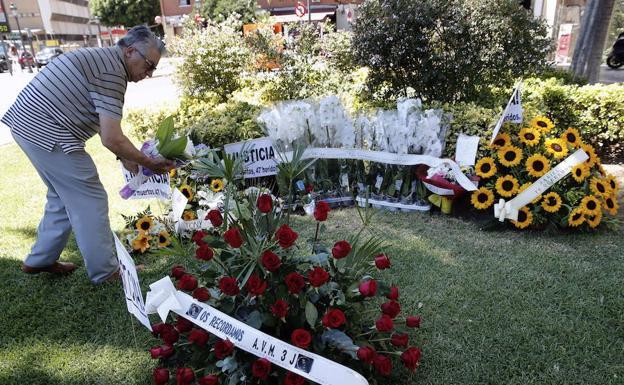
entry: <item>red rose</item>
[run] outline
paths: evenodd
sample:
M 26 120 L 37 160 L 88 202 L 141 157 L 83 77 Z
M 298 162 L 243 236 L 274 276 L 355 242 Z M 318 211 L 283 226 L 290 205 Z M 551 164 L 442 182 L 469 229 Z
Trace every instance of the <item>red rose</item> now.
M 261 261 L 262 264 L 268 271 L 273 272 L 277 271 L 281 265 L 281 260 L 279 256 L 278 256 L 270 250 L 267 250 L 262 254 Z
M 240 248 L 243 242 L 241 235 L 237 227 L 232 227 L 226 231 L 223 235 L 224 240 L 233 248 Z
M 178 316 L 176 322 L 176 328 L 180 333 L 184 333 L 190 331 L 193 327 L 193 323 L 180 316 Z
M 259 274 L 253 273 L 249 278 L 245 286 L 249 293 L 256 296 L 261 296 L 267 288 L 267 282 L 262 280 L 258 275 Z
M 401 309 L 399 303 L 395 301 L 392 301 L 385 303 L 380 306 L 382 311 L 382 313 L 387 315 L 391 318 L 394 319 L 399 314 Z
M 276 232 L 275 235 L 278 242 L 282 248 L 289 248 L 294 244 L 298 237 L 298 233 L 294 232 L 287 224 L 283 224 Z
M 193 382 L 194 377 L 194 373 L 192 369 L 190 368 L 178 368 L 176 374 L 176 379 L 177 385 L 187 385 L 191 383 L 192 380 Z
M 271 369 L 271 365 L 270 361 L 265 358 L 261 358 L 257 360 L 252 364 L 252 375 L 263 380 L 267 378 L 269 374 Z
M 371 279 L 364 282 L 360 283 L 359 287 L 359 291 L 363 297 L 371 297 L 375 296 L 377 289 L 377 284 L 375 280 Z
M 199 287 L 193 291 L 192 296 L 199 301 L 203 302 L 208 301 L 211 297 L 210 293 L 208 289 L 204 287 Z
M 322 323 L 325 327 L 330 328 L 338 328 L 346 322 L 346 318 L 343 312 L 339 309 L 329 309 L 327 313 L 322 317 Z
M 322 268 L 317 266 L 313 270 L 309 271 L 308 272 L 308 281 L 309 279 L 311 285 L 315 287 L 319 287 L 321 286 L 329 280 L 329 273 Z
M 161 353 L 161 348 L 160 346 L 156 346 L 149 349 L 152 359 L 156 359 L 160 357 Z
M 406 317 L 406 326 L 414 328 L 419 328 L 421 323 L 421 317 L 419 316 L 408 316 L 410 317 Z
M 285 277 L 285 282 L 288 288 L 288 291 L 293 294 L 297 294 L 304 288 L 305 284 L 304 277 L 300 274 L 296 272 L 292 272 Z
M 206 219 L 210 220 L 211 223 L 213 227 L 217 227 L 221 226 L 223 222 L 223 218 L 221 213 L 219 210 L 213 209 L 208 212 L 205 218 Z
M 210 374 L 212 375 L 207 375 L 198 379 L 198 384 L 201 385 L 218 385 L 219 381 L 219 378 L 215 375 L 214 375 Z
M 166 324 L 162 323 L 152 324 L 152 335 L 155 337 L 159 337 L 162 331 Z
M 214 255 L 214 254 L 213 250 L 208 246 L 209 245 L 203 244 L 196 251 L 196 258 L 200 260 L 203 260 L 208 261 L 212 259 Z
M 411 347 L 405 351 L 401 355 L 401 359 L 405 367 L 411 371 L 415 371 L 419 364 L 421 353 L 420 349 L 413 347 Z
M 169 379 L 169 373 L 168 369 L 158 367 L 160 368 L 155 368 L 153 371 L 153 378 L 155 385 L 163 385 L 168 383 Z
M 312 192 L 314 188 L 313 184 L 307 184 L 305 187 L 305 189 L 307 193 L 311 193 Z
M 315 219 L 320 222 L 325 221 L 327 218 L 329 210 L 330 212 L 330 207 L 327 202 L 323 201 L 320 201 L 315 204 L 314 215 Z
M 179 332 L 174 329 L 172 325 L 168 325 L 168 326 L 172 326 L 171 327 L 164 330 L 160 333 L 160 336 L 164 343 L 170 345 L 172 345 L 179 340 Z
M 177 279 L 181 278 L 185 273 L 185 269 L 183 266 L 177 265 L 172 267 L 171 276 Z
M 384 254 L 380 254 L 375 257 L 375 266 L 380 270 L 390 268 L 391 264 L 389 258 Z
M 268 213 L 271 212 L 273 203 L 271 195 L 267 194 L 263 194 L 258 197 L 257 204 L 257 206 L 260 212 L 264 213 Z
M 393 322 L 391 318 L 387 315 L 383 314 L 376 322 L 376 327 L 379 332 L 387 332 L 392 330 L 393 328 Z
M 173 355 L 174 354 L 174 350 L 172 346 L 168 345 L 162 345 L 160 348 L 160 357 L 163 358 L 167 358 Z
M 299 328 L 294 330 L 291 335 L 291 342 L 296 346 L 305 349 L 309 346 L 312 340 L 312 336 L 311 335 L 307 330 Z
M 193 235 L 192 240 L 199 246 L 206 245 L 206 244 L 203 240 L 203 239 L 207 234 L 201 230 L 199 230 Z
M 390 375 L 392 368 L 392 363 L 390 359 L 386 356 L 380 355 L 376 355 L 374 359 L 373 360 L 373 364 L 376 370 L 382 375 L 386 376 Z
M 282 299 L 278 299 L 271 307 L 271 312 L 276 316 L 281 319 L 285 318 L 288 312 L 288 306 L 289 308 L 288 302 Z
M 360 347 L 357 352 L 357 356 L 360 360 L 365 362 L 369 364 L 372 364 L 373 360 L 376 355 L 376 351 L 372 347 L 364 346 L 365 347 Z
M 347 241 L 343 240 L 335 243 L 334 247 L 332 249 L 332 256 L 337 259 L 340 259 L 345 257 L 348 255 L 352 248 L 350 244 Z
M 236 278 L 230 277 L 224 277 L 220 279 L 219 284 L 219 289 L 225 294 L 229 296 L 233 296 L 237 295 L 240 291 Z
M 221 360 L 228 356 L 229 356 L 233 353 L 234 349 L 234 344 L 230 341 L 226 339 L 227 340 L 222 340 L 218 341 L 215 345 L 215 354 L 217 358 L 217 359 Z
M 208 341 L 209 337 L 209 335 L 205 330 L 201 329 L 193 329 L 190 333 L 188 339 L 189 342 L 194 343 L 199 346 L 201 347 L 205 346 Z
M 409 338 L 408 334 L 402 333 L 394 333 L 391 337 L 391 344 L 395 346 L 402 347 L 406 347 L 408 344 Z
M 292 372 L 288 372 L 285 377 L 284 380 L 284 385 L 303 385 L 305 382 L 305 378 L 297 374 Z
M 399 297 L 399 291 L 398 287 L 394 286 L 393 285 L 390 289 L 389 293 L 385 297 L 391 300 L 397 300 Z
M 178 289 L 186 291 L 191 291 L 197 288 L 198 284 L 197 280 L 193 275 L 189 274 L 184 274 L 177 283 Z

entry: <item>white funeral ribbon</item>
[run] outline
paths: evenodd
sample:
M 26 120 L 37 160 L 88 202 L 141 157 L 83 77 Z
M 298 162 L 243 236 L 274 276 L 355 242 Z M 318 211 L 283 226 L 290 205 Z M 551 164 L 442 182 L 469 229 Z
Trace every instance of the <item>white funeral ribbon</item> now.
M 581 149 L 579 149 L 555 167 L 510 201 L 506 202 L 502 198 L 498 203 L 494 205 L 494 214 L 502 223 L 506 218 L 517 221 L 519 209 L 528 204 L 568 174 L 573 167 L 585 161 L 590 157 Z
M 462 172 L 458 164 L 452 160 L 439 158 L 427 155 L 405 154 L 398 154 L 386 152 L 357 149 L 333 148 L 309 148 L 305 150 L 302 158 L 305 159 L 315 158 L 320 159 L 352 159 L 372 161 L 386 164 L 405 165 L 410 165 L 425 164 L 431 167 L 436 167 L 443 164 L 448 165 L 451 169 L 455 178 L 461 187 L 468 191 L 475 191 L 477 188 L 474 183 L 467 178 Z M 285 159 L 292 160 L 292 152 L 286 152 Z
M 260 331 L 218 310 L 211 306 L 196 300 L 191 296 L 175 289 L 170 277 L 167 276 L 149 286 L 151 291 L 147 293 L 146 304 L 146 310 L 148 314 L 158 313 L 164 323 L 170 310 L 200 327 L 222 339 L 228 339 L 238 348 L 260 357 L 265 358 L 274 364 L 308 379 L 323 385 L 368 385 L 368 381 L 363 376 L 351 369 L 318 355 L 289 344 Z

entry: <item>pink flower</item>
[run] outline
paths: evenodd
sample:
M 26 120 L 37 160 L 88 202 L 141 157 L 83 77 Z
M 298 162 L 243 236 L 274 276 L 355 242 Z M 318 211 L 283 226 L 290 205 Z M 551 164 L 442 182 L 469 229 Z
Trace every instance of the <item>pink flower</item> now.
M 375 280 L 371 279 L 364 282 L 360 283 L 359 287 L 359 291 L 362 296 L 367 297 L 372 297 L 376 295 L 377 288 L 377 284 Z

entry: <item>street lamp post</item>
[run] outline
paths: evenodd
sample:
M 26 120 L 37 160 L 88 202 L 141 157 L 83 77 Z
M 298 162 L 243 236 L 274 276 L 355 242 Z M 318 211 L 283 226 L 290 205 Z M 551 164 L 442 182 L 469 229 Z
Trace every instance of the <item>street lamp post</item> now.
M 11 12 L 15 19 L 19 35 L 20 35 L 20 40 L 22 44 L 22 50 L 26 52 L 24 41 L 22 37 L 21 30 L 19 22 L 18 14 L 16 5 L 14 3 L 10 3 L 10 8 Z M 33 72 L 30 62 L 27 57 L 26 60 L 28 68 L 28 72 L 31 73 Z M 33 55 L 33 59 L 34 61 L 34 57 Z
M 101 47 L 103 46 L 101 38 L 101 30 L 100 19 L 98 15 L 94 16 L 94 20 L 97 25 L 98 33 L 97 42 L 98 40 L 98 46 Z

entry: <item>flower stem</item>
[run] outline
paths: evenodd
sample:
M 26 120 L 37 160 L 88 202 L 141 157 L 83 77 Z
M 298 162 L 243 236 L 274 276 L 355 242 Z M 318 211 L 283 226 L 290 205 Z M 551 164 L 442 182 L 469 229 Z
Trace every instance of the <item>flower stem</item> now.
M 316 245 L 318 238 L 319 230 L 320 226 L 320 222 L 317 221 L 316 226 L 315 234 L 313 244 L 312 246 L 313 252 L 316 252 Z

